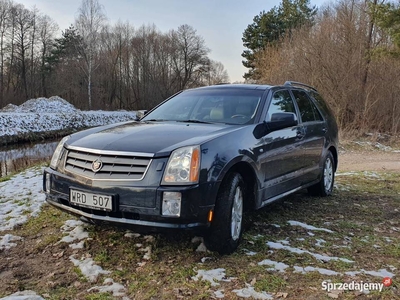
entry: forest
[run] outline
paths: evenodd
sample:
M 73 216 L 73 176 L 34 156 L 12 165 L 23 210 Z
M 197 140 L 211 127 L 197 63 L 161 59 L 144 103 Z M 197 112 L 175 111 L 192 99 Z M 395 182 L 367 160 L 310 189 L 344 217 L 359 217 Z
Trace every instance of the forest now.
M 205 41 L 192 26 L 185 24 L 163 33 L 154 25 L 146 25 L 135 27 L 127 22 L 121 22 L 112 25 L 108 23 L 101 4 L 96 0 L 83 0 L 74 23 L 63 31 L 60 38 L 58 25 L 48 16 L 41 13 L 36 9 L 27 9 L 22 5 L 9 0 L 0 0 L 0 109 L 10 103 L 17 105 L 31 98 L 57 96 L 67 99 L 70 103 L 81 109 L 104 109 L 108 110 L 123 109 L 149 109 L 168 97 L 183 89 L 229 81 L 227 72 L 222 64 L 209 58 Z

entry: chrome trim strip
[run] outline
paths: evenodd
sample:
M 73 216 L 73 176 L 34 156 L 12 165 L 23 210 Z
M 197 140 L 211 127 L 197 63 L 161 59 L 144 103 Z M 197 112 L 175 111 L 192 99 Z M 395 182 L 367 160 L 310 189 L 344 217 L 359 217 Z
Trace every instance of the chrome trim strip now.
M 193 228 L 202 226 L 206 226 L 206 224 L 200 223 L 179 224 L 169 223 L 164 223 L 152 222 L 148 221 L 134 220 L 123 218 L 105 217 L 87 213 L 81 211 L 52 201 L 48 199 L 45 199 L 48 203 L 56 207 L 71 213 L 90 219 L 102 221 L 107 222 L 111 222 L 125 224 L 145 226 L 152 227 L 167 228 L 174 229 Z
M 155 156 L 154 155 L 153 153 L 131 152 L 123 151 L 117 151 L 103 150 L 88 148 L 72 146 L 65 145 L 64 147 L 68 150 L 74 150 L 91 153 L 97 154 L 112 155 L 131 156 L 138 156 L 150 158 Z
M 83 178 L 88 179 L 94 182 L 97 181 L 111 181 L 122 182 L 127 181 L 125 182 L 139 181 L 143 180 L 143 179 L 146 175 L 149 168 L 153 160 L 151 158 L 149 162 L 149 163 L 144 172 L 142 177 L 138 179 L 114 179 L 110 178 L 106 179 L 93 178 L 89 177 L 69 171 L 65 168 L 65 163 L 64 161 L 64 166 L 63 168 L 65 173 L 68 174 L 69 174 L 75 177 L 79 177 Z
M 261 204 L 260 208 L 279 199 L 284 197 L 301 190 L 305 188 L 305 186 L 301 186 L 299 187 L 286 192 L 273 197 L 263 201 Z

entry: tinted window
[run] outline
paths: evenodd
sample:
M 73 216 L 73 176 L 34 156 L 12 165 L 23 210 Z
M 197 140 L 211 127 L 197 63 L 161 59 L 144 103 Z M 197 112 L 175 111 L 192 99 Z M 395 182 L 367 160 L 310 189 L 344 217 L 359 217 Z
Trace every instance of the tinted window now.
M 293 101 L 288 90 L 283 90 L 275 92 L 272 98 L 270 106 L 269 106 L 266 118 L 266 122 L 271 121 L 271 118 L 272 114 L 277 113 L 287 112 L 296 114 L 296 113 Z
M 318 106 L 327 114 L 333 115 L 331 108 L 328 105 L 321 96 L 321 95 L 316 92 L 312 91 L 310 93 L 313 98 L 314 98 L 317 103 Z
M 303 122 L 310 122 L 318 120 L 318 121 L 323 120 L 318 110 L 305 92 L 296 90 L 293 90 L 293 94 L 296 100 L 300 113 L 302 121 Z

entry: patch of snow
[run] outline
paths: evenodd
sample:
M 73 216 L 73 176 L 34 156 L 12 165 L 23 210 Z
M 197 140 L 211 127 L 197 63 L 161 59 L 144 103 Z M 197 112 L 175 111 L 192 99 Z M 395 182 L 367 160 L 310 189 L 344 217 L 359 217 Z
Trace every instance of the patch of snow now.
M 286 240 L 280 240 L 276 241 L 278 242 L 285 245 L 290 245 L 290 241 L 289 243 L 288 238 L 284 239 Z
M 273 261 L 268 259 L 266 259 L 262 261 L 257 264 L 261 266 L 263 265 L 267 265 L 272 266 L 274 267 L 267 270 L 276 270 L 280 272 L 285 272 L 285 268 L 286 269 L 290 266 L 286 264 L 285 263 Z
M 253 256 L 257 254 L 257 252 L 251 251 L 247 249 L 244 249 L 245 253 L 245 255 L 249 256 Z
M 208 250 L 204 243 L 202 241 L 201 245 L 200 243 L 196 250 L 196 252 L 207 252 Z
M 316 271 L 323 275 L 334 276 L 339 275 L 341 274 L 337 272 L 332 270 L 321 268 L 317 268 L 309 266 L 305 267 L 305 268 L 297 266 L 294 266 L 295 271 L 294 272 L 296 273 L 300 273 L 304 274 L 308 272 L 312 272 Z
M 17 244 L 12 242 L 23 240 L 22 239 L 22 237 L 11 235 L 13 234 L 7 234 L 3 236 L 0 236 L 0 250 L 11 249 L 9 248 L 17 246 Z
M 143 257 L 144 260 L 150 260 L 151 258 L 152 249 L 150 245 L 144 248 L 140 248 L 139 251 L 144 252 L 145 252 L 144 256 Z
M 281 244 L 282 243 L 270 242 L 270 241 L 266 243 L 270 248 L 275 249 L 287 250 L 287 251 L 298 254 L 308 254 L 312 256 L 318 260 L 325 261 L 325 262 L 333 260 L 336 261 L 342 261 L 348 263 L 354 263 L 354 261 L 344 258 L 334 257 L 323 255 L 317 253 L 313 253 L 307 250 L 303 250 L 298 248 L 295 248 Z
M 293 226 L 299 226 L 308 230 L 315 231 L 324 231 L 329 233 L 333 233 L 333 231 L 325 228 L 321 228 L 315 227 L 311 225 L 306 224 L 301 222 L 289 220 L 288 223 Z
M 394 241 L 388 237 L 384 237 L 387 243 L 391 243 Z
M 89 234 L 88 233 L 81 224 L 79 224 L 72 230 L 68 232 L 67 231 L 68 235 L 63 237 L 60 242 L 71 243 L 75 241 L 79 241 L 88 238 Z
M 209 257 L 205 257 L 201 258 L 201 263 L 205 263 L 207 260 L 211 260 L 213 258 Z
M 379 149 L 385 151 L 389 151 L 393 149 L 389 146 L 386 146 L 378 142 L 377 141 L 374 145 L 375 147 Z
M 277 228 L 280 228 L 281 226 L 277 224 L 270 224 L 273 226 Z
M 381 269 L 377 271 L 367 271 L 363 269 L 359 270 L 361 271 L 348 271 L 343 274 L 345 274 L 353 277 L 359 274 L 363 274 L 370 275 L 375 277 L 379 277 L 383 278 L 388 277 L 392 278 L 396 275 L 394 273 L 390 272 L 385 269 Z
M 109 292 L 110 293 L 115 297 L 121 297 L 126 296 L 126 288 L 122 285 L 118 283 L 116 283 L 110 278 L 106 278 L 104 281 L 102 286 L 95 286 L 87 290 L 88 292 L 95 291 L 101 293 L 105 293 Z
M 197 270 L 197 275 L 192 277 L 191 277 L 194 281 L 203 280 L 211 282 L 211 286 L 216 286 L 220 285 L 218 281 L 230 282 L 233 278 L 226 278 L 225 269 L 223 268 L 216 268 L 218 269 L 206 270 Z
M 92 258 L 75 259 L 75 255 L 71 255 L 69 258 L 72 263 L 79 268 L 84 276 L 91 282 L 95 282 L 100 274 L 109 274 L 112 272 L 104 270 L 100 267 L 101 266 L 96 265 Z
M 253 289 L 255 288 L 246 283 L 246 288 L 240 289 L 236 289 L 232 291 L 237 294 L 238 297 L 248 298 L 259 299 L 273 299 L 273 296 L 263 291 L 262 292 L 258 292 Z
M 83 240 L 77 243 L 71 244 L 68 246 L 73 249 L 83 249 L 84 247 L 84 245 L 85 241 Z
M 335 176 L 349 176 L 358 175 L 358 173 L 353 171 L 351 172 L 339 172 L 335 173 Z
M 374 172 L 366 171 L 365 170 L 362 174 L 366 177 L 368 177 L 376 179 L 381 179 L 381 176 Z
M 323 247 L 322 243 L 323 244 L 327 242 L 326 241 L 322 239 L 316 239 L 316 241 L 315 246 L 319 247 Z
M 196 252 L 208 252 L 208 250 L 204 243 L 204 241 L 203 237 L 200 237 L 196 236 L 192 238 L 191 242 L 195 244 L 199 243 L 198 248 L 197 246 Z
M 45 299 L 38 295 L 33 291 L 29 290 L 24 290 L 26 291 L 20 291 L 12 294 L 6 297 L 2 298 L 0 298 L 0 300 L 43 300 Z
M 363 269 L 361 269 L 361 272 L 365 274 L 377 277 L 383 277 L 381 278 L 389 277 L 391 278 L 395 276 L 395 274 L 390 272 L 385 269 L 381 269 L 377 271 L 367 271 Z
M 216 290 L 218 291 L 214 291 L 214 296 L 219 299 L 221 299 L 225 297 L 224 292 L 224 290 Z
M 11 230 L 16 226 L 25 223 L 29 217 L 36 216 L 40 211 L 41 207 L 45 201 L 45 195 L 42 189 L 42 179 L 43 169 L 31 168 L 10 178 L 10 180 L 0 183 L 0 231 Z

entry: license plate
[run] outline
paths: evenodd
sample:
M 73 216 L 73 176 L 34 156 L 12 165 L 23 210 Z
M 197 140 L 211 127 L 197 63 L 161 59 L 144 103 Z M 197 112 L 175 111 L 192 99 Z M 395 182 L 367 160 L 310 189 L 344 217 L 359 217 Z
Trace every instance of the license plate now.
M 75 205 L 94 209 L 107 211 L 111 211 L 112 209 L 112 196 L 92 193 L 88 192 L 84 192 L 72 189 L 70 189 L 70 202 Z

